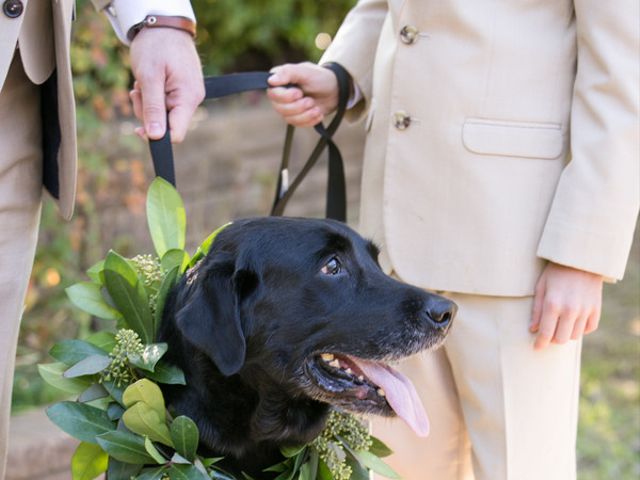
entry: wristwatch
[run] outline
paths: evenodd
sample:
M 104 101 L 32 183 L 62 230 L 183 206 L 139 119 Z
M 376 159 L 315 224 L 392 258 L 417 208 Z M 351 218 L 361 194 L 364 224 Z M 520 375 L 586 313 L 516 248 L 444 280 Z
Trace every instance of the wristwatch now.
M 196 23 L 187 17 L 177 16 L 147 15 L 142 22 L 132 26 L 127 33 L 127 38 L 130 43 L 140 31 L 145 28 L 170 28 L 183 31 L 189 34 L 195 39 L 196 33 Z

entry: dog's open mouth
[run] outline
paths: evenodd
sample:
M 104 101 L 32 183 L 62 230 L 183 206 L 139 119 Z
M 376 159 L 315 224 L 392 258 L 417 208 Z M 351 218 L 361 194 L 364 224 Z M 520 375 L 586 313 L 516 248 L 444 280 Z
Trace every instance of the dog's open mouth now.
M 372 413 L 389 416 L 395 414 L 401 418 L 420 436 L 427 436 L 429 429 L 429 422 L 423 406 L 411 381 L 405 376 L 384 363 L 362 359 L 344 354 L 322 353 L 311 356 L 306 363 L 307 374 L 316 387 L 320 389 L 328 402 L 353 411 Z

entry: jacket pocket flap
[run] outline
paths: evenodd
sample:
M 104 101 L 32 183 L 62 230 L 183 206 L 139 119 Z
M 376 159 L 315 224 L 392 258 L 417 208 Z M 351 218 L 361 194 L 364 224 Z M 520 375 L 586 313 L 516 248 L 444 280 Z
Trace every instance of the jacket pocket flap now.
M 488 120 L 477 118 L 469 118 L 464 122 L 462 137 L 464 146 L 470 151 L 479 154 L 531 158 L 554 159 L 562 155 L 564 143 L 563 132 L 560 124 L 550 123 L 534 123 Z

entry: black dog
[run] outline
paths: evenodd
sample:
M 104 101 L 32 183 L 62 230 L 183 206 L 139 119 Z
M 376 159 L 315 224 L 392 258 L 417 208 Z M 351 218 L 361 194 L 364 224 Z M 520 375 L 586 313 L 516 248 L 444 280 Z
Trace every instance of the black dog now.
M 383 364 L 441 344 L 457 307 L 449 301 L 386 277 L 377 264 L 378 249 L 343 224 L 334 221 L 281 218 L 239 220 L 222 231 L 201 263 L 187 273 L 169 297 L 158 339 L 169 344 L 168 359 L 184 370 L 188 386 L 165 388 L 166 401 L 178 413 L 190 416 L 197 424 L 207 453 L 226 456 L 227 468 L 265 478 L 262 469 L 281 460 L 279 446 L 304 444 L 317 436 L 324 426 L 331 404 L 351 411 L 392 416 L 395 412 L 424 434 L 426 418 L 421 418 L 415 392 L 406 378 Z

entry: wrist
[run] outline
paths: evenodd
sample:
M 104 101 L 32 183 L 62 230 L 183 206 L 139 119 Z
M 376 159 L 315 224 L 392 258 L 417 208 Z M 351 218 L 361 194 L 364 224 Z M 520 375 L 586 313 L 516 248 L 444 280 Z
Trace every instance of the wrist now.
M 168 28 L 185 32 L 193 38 L 196 36 L 196 23 L 190 19 L 185 17 L 177 16 L 147 15 L 143 21 L 131 27 L 127 33 L 127 38 L 130 43 L 143 29 Z
M 195 24 L 195 15 L 190 0 L 102 0 L 105 4 L 102 9 L 107 16 L 116 34 L 123 43 L 129 45 L 128 35 L 133 27 L 142 23 L 148 16 L 181 17 L 188 19 Z

